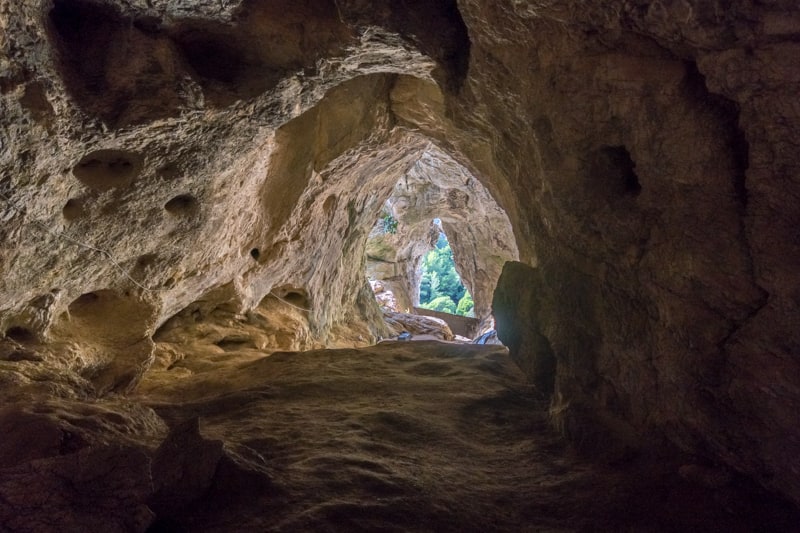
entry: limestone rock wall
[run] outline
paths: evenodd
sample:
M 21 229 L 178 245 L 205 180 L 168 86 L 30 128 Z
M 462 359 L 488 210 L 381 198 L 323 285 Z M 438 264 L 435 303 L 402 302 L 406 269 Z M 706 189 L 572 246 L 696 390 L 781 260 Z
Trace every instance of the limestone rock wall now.
M 153 7 L 62 1 L 19 4 L 5 8 L 3 102 L 5 118 L 2 153 L 4 230 L 2 327 L 10 338 L 36 344 L 39 356 L 85 375 L 99 391 L 130 388 L 152 361 L 152 335 L 165 321 L 194 302 L 222 298 L 218 303 L 244 313 L 270 295 L 290 301 L 307 312 L 308 325 L 316 342 L 334 341 L 336 327 L 356 323 L 361 343 L 385 332 L 382 317 L 368 295 L 362 266 L 365 236 L 396 179 L 428 142 L 394 128 L 389 99 L 394 71 L 428 77 L 434 61 L 409 48 L 398 35 L 372 28 L 356 34 L 342 25 L 329 3 L 287 4 L 281 18 L 249 2 L 229 10 L 166 3 Z M 191 101 L 167 98 L 156 86 L 195 96 Z M 297 36 L 297 21 L 313 13 L 318 25 L 305 25 Z M 128 59 L 122 69 L 112 56 L 122 46 Z M 282 49 L 271 45 L 290 36 L 294 44 Z
M 155 360 L 154 333 L 173 316 L 189 317 L 197 307 L 217 308 L 223 322 L 274 300 L 289 304 L 311 344 L 375 338 L 385 327 L 363 276 L 365 240 L 392 188 L 431 142 L 480 180 L 507 213 L 519 250 L 524 308 L 507 316 L 513 327 L 533 331 L 555 360 L 553 411 L 568 433 L 579 439 L 589 426 L 635 438 L 655 432 L 693 453 L 747 474 L 800 503 L 798 408 L 800 404 L 798 235 L 799 17 L 796 2 L 739 0 L 518 2 L 510 0 L 233 2 L 41 0 L 0 0 L 0 270 L 0 325 L 5 334 L 0 370 L 4 399 L 85 398 L 100 392 L 129 390 Z
M 530 330 L 527 349 L 537 350 L 536 360 L 557 359 L 553 411 L 560 425 L 575 438 L 589 443 L 598 425 L 624 439 L 647 437 L 654 428 L 687 450 L 757 477 L 761 482 L 798 500 L 800 476 L 790 465 L 800 442 L 793 420 L 800 399 L 798 383 L 797 276 L 788 272 L 798 265 L 796 184 L 798 112 L 791 95 L 798 90 L 798 9 L 788 3 L 714 2 L 648 3 L 628 2 L 493 8 L 478 2 L 463 2 L 467 26 L 505 29 L 474 33 L 472 61 L 488 67 L 471 71 L 457 117 L 495 134 L 494 158 L 515 194 L 504 204 L 514 222 L 523 261 L 534 268 L 526 275 L 508 276 L 500 306 L 510 293 L 527 302 L 525 310 L 511 313 L 511 329 Z M 476 112 L 483 105 L 493 109 L 490 117 Z

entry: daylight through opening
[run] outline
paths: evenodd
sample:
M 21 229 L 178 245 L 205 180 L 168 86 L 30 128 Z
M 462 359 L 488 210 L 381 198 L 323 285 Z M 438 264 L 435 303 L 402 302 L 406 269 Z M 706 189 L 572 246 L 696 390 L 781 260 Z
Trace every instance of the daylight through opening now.
M 396 321 L 398 314 L 430 317 L 447 322 L 455 337 L 471 340 L 494 328 L 491 310 L 492 295 L 504 263 L 519 258 L 512 230 L 506 214 L 476 177 L 451 157 L 431 144 L 399 179 L 385 202 L 368 238 L 366 246 L 366 274 L 378 302 L 388 322 Z
M 474 317 L 474 302 L 469 292 L 464 286 L 456 269 L 452 249 L 444 231 L 440 230 L 436 243 L 433 249 L 426 254 L 421 263 L 421 274 L 419 288 L 419 307 L 424 309 L 461 316 Z M 433 220 L 435 226 L 441 227 L 441 222 L 438 218 Z

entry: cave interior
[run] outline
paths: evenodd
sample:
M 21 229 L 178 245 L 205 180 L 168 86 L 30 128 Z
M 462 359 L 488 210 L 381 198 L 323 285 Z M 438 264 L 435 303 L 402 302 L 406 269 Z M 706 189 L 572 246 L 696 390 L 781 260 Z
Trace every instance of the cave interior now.
M 0 435 L 0 532 L 333 531 L 800 531 L 800 165 L 800 10 L 795 0 L 561 1 L 472 0 L 0 0 Z M 474 344 L 446 323 L 417 313 L 421 257 L 434 246 L 441 227 L 450 241 L 457 271 L 475 301 L 471 338 L 493 332 L 494 343 Z

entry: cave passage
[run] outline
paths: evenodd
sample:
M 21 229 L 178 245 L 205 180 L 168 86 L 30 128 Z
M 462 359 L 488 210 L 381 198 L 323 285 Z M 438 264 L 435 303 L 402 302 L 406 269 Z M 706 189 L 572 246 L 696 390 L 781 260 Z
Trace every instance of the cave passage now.
M 794 1 L 707 2 L 456 0 L 0 0 L 0 236 L 0 532 L 433 531 L 798 531 L 800 522 L 800 275 L 800 151 L 800 64 L 800 13 Z
M 430 248 L 416 250 L 422 254 L 411 258 L 412 263 L 419 265 L 416 278 L 418 282 L 412 294 L 414 304 L 413 308 L 398 309 L 397 299 L 391 289 L 385 287 L 385 281 L 374 275 L 369 276 L 369 280 L 379 305 L 385 309 L 397 312 L 402 311 L 409 312 L 413 309 L 420 308 L 443 313 L 474 318 L 474 303 L 470 294 L 464 285 L 458 272 L 449 241 L 441 225 L 441 219 L 434 217 L 428 237 L 436 237 L 428 242 Z M 397 234 L 399 222 L 389 211 L 387 205 L 382 213 L 373 231 L 380 235 Z
M 504 263 L 518 259 L 516 242 L 506 213 L 480 181 L 467 169 L 433 143 L 429 143 L 410 167 L 400 176 L 382 207 L 366 242 L 366 274 L 380 307 L 389 312 L 414 314 L 437 317 L 437 313 L 444 313 L 443 318 L 460 332 L 455 335 L 471 339 L 479 335 L 478 323 L 492 328 L 491 299 Z

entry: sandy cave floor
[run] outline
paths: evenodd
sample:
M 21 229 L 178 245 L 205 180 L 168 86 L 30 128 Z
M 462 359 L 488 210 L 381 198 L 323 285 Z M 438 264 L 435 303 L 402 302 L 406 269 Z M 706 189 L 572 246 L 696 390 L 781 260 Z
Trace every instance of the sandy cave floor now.
M 370 348 L 281 353 L 173 380 L 168 370 L 150 374 L 139 389 L 139 396 L 172 425 L 198 416 L 203 437 L 223 440 L 228 451 L 268 472 L 268 482 L 215 491 L 182 513 L 159 522 L 151 531 L 721 531 L 790 530 L 793 515 L 750 490 L 735 485 L 715 490 L 685 480 L 676 473 L 681 462 L 637 458 L 614 466 L 579 458 L 550 427 L 545 408 L 502 347 L 425 342 L 387 342 Z

